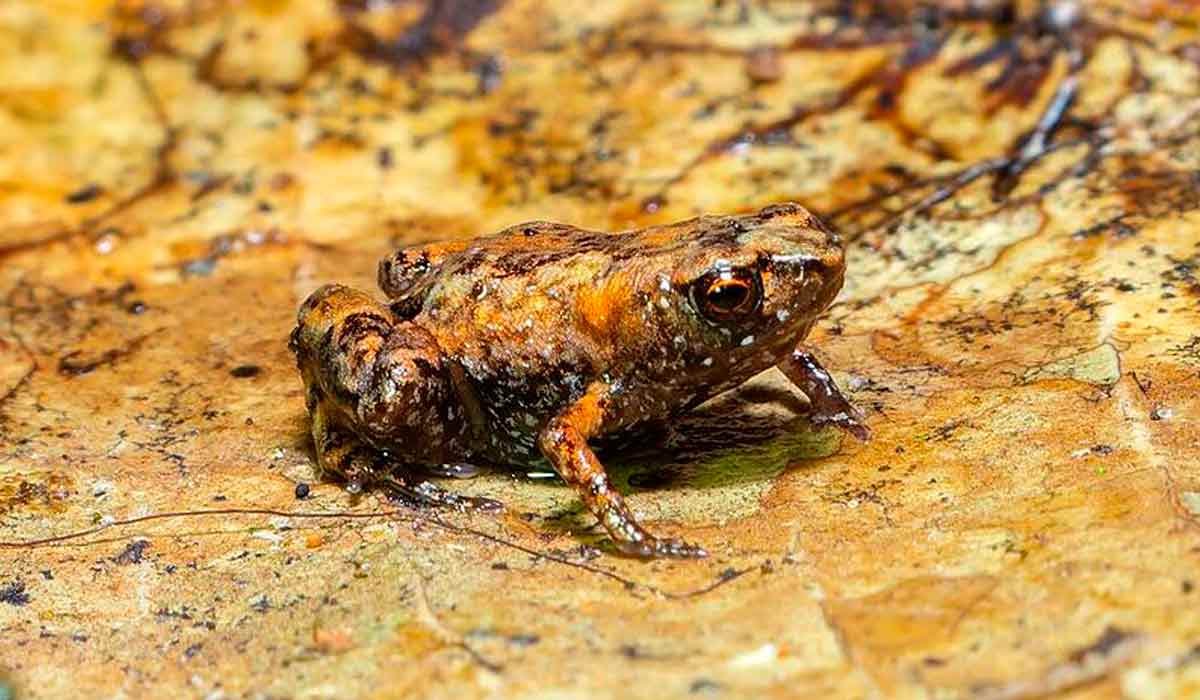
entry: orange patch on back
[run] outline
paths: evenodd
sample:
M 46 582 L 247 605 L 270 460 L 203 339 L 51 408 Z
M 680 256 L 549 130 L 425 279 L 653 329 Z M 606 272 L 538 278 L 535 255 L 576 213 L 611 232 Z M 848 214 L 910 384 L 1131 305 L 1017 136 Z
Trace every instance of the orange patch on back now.
M 596 287 L 584 287 L 579 291 L 576 303 L 576 310 L 586 332 L 594 337 L 602 339 L 610 339 L 618 334 L 620 322 L 626 310 L 626 305 L 632 294 L 631 287 L 624 275 L 615 275 L 606 279 L 603 285 Z

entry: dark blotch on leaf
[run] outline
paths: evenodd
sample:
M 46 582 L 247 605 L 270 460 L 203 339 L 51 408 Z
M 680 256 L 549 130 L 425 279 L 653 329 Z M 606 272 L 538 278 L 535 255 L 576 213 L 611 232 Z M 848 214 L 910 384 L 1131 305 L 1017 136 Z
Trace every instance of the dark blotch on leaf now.
M 217 264 L 216 258 L 212 257 L 208 257 L 190 261 L 183 265 L 182 271 L 185 276 L 210 276 L 215 269 Z
M 112 558 L 113 562 L 119 565 L 129 565 L 141 563 L 143 561 L 145 552 L 150 546 L 149 542 L 145 540 L 138 540 L 128 544 L 122 552 Z
M 722 689 L 721 685 L 714 681 L 704 678 L 693 681 L 689 687 L 690 694 L 706 694 L 706 695 L 719 693 Z
M 0 602 L 4 602 L 14 606 L 23 606 L 29 603 L 30 597 L 26 591 L 26 585 L 22 580 L 17 580 L 0 587 Z
M 536 644 L 540 641 L 540 637 L 538 635 L 530 634 L 516 634 L 509 637 L 509 641 L 514 645 L 520 647 L 527 647 Z
M 386 170 L 391 169 L 394 164 L 393 154 L 391 149 L 387 147 L 382 147 L 377 151 L 376 158 L 377 164 L 382 169 Z
M 91 183 L 66 195 L 66 202 L 72 204 L 82 204 L 93 200 L 101 194 L 104 190 L 97 184 Z

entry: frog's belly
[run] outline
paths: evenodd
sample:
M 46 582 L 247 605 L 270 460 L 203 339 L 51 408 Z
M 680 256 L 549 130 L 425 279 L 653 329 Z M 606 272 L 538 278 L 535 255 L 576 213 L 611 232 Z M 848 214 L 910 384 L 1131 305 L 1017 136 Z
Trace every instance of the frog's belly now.
M 474 442 L 478 458 L 498 464 L 529 466 L 543 462 L 537 443 L 540 432 L 549 421 L 583 396 L 590 381 L 580 375 L 566 375 L 554 372 L 552 376 L 535 376 L 516 373 L 499 372 L 492 374 L 467 378 L 462 395 L 474 428 Z
M 587 384 L 573 385 L 557 384 L 536 390 L 520 393 L 505 389 L 503 383 L 485 384 L 476 387 L 474 397 L 477 402 L 476 458 L 490 463 L 517 466 L 545 466 L 545 461 L 538 446 L 538 436 L 547 423 L 572 405 L 586 392 Z M 653 439 L 656 432 L 653 427 L 674 415 L 689 411 L 696 405 L 730 387 L 733 383 L 722 383 L 704 387 L 698 387 L 684 395 L 678 395 L 673 392 L 637 391 L 613 397 L 608 403 L 609 409 L 601 429 L 589 442 L 595 447 L 627 445 Z

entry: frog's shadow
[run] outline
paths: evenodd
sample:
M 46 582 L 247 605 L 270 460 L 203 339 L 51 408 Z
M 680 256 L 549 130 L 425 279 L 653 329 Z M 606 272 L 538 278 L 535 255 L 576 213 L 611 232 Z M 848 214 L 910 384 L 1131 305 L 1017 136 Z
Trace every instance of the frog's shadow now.
M 774 478 L 800 462 L 828 456 L 840 450 L 842 434 L 834 428 L 816 428 L 806 419 L 808 404 L 784 387 L 755 381 L 721 395 L 687 413 L 675 417 L 671 423 L 654 424 L 622 438 L 596 445 L 610 478 L 622 492 L 689 490 L 721 488 L 733 489 Z M 576 498 L 569 504 L 550 513 L 539 513 L 543 527 L 603 541 L 604 532 Z
M 841 447 L 841 433 L 835 429 L 814 427 L 806 418 L 808 404 L 786 388 L 764 383 L 751 383 L 721 395 L 689 412 L 675 417 L 670 424 L 656 425 L 622 444 L 601 446 L 602 458 L 612 479 L 623 490 L 642 491 L 688 488 L 733 487 L 776 477 L 797 462 L 831 455 Z

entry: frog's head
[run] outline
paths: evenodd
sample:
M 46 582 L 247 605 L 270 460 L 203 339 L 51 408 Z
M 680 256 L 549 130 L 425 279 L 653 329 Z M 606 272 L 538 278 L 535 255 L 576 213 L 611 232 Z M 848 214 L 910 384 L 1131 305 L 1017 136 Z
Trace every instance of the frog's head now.
M 769 207 L 750 217 L 733 217 L 736 236 L 724 252 L 719 248 L 702 251 L 695 261 L 699 268 L 688 290 L 689 299 L 700 316 L 716 325 L 731 323 L 767 324 L 783 330 L 810 322 L 830 305 L 842 286 L 844 271 L 844 253 L 840 238 L 811 213 L 796 204 L 782 204 Z
M 795 204 L 779 204 L 747 216 L 702 218 L 695 223 L 698 230 L 687 252 L 677 258 L 670 280 L 682 319 L 674 323 L 687 328 L 688 354 L 703 353 L 702 361 L 741 363 L 762 369 L 773 363 L 805 336 L 817 317 L 831 304 L 841 288 L 844 274 L 844 253 L 840 237 L 802 207 Z

